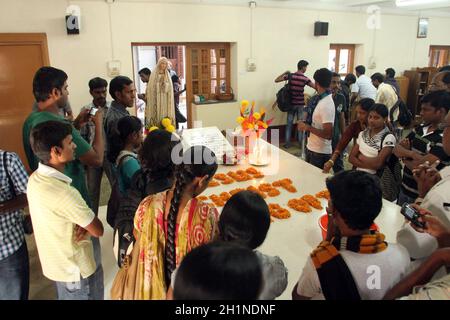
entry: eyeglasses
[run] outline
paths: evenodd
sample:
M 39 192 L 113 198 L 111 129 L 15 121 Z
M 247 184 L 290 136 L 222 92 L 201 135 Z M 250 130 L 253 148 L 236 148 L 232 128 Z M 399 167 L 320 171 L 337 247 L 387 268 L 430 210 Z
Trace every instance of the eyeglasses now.
M 450 127 L 450 124 L 446 123 L 440 123 L 439 125 L 438 123 L 438 128 L 439 130 L 443 130 Z

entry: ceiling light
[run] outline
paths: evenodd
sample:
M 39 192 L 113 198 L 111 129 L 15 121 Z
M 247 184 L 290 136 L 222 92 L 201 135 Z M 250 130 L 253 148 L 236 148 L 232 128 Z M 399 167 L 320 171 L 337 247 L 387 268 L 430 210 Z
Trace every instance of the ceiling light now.
M 396 6 L 399 7 L 413 6 L 424 5 L 428 5 L 437 3 L 442 2 L 447 2 L 447 0 L 396 0 Z

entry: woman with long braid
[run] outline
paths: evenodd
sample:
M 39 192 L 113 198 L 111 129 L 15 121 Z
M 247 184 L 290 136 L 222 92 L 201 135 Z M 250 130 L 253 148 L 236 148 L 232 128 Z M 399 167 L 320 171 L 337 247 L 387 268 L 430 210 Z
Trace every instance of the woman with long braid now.
M 210 241 L 217 235 L 217 229 L 218 211 L 212 205 L 204 203 L 196 199 L 207 187 L 209 182 L 217 170 L 217 163 L 214 153 L 204 146 L 195 146 L 188 149 L 183 155 L 181 164 L 177 165 L 175 169 L 175 185 L 171 190 L 148 196 L 141 203 L 137 209 L 134 222 L 135 228 L 135 235 L 140 247 L 135 294 L 135 299 L 165 299 L 168 286 L 169 288 L 171 274 L 186 254 L 194 248 Z

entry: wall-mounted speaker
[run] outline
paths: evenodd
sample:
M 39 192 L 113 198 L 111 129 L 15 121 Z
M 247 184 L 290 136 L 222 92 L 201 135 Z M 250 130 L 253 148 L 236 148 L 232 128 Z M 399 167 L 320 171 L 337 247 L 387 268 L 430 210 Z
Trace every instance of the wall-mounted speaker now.
M 319 22 L 315 22 L 314 27 L 314 36 L 327 36 L 328 34 L 328 22 L 321 22 L 317 21 Z
M 80 33 L 79 24 L 79 16 L 73 15 L 67 15 L 65 16 L 66 22 L 66 26 L 67 34 L 71 35 L 74 34 L 78 34 Z

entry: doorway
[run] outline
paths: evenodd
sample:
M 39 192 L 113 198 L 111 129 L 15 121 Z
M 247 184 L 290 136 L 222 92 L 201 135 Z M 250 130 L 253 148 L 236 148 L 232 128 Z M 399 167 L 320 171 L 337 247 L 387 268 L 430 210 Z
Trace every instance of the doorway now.
M 186 48 L 184 45 L 175 43 L 132 43 L 132 49 L 134 74 L 137 93 L 146 93 L 147 84 L 142 82 L 138 74 L 139 70 L 143 68 L 149 68 L 152 72 L 155 70 L 157 62 L 161 57 L 165 57 L 171 62 L 171 76 L 175 73 L 178 77 L 181 90 L 186 87 Z M 179 109 L 182 115 L 188 120 L 187 122 L 178 124 L 178 129 L 182 129 L 187 128 L 187 124 L 189 123 L 186 100 L 186 90 L 179 97 Z M 145 102 L 140 99 L 136 99 L 136 113 L 138 118 L 140 118 L 144 123 L 145 115 Z

